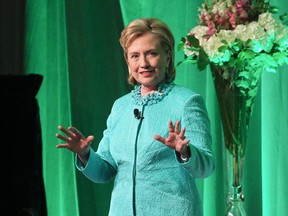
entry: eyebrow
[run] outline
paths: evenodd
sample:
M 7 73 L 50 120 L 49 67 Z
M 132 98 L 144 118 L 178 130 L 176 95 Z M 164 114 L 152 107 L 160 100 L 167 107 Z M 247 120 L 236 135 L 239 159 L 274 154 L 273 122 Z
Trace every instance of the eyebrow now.
M 146 54 L 154 51 L 158 51 L 158 49 L 157 48 L 153 48 L 153 49 L 146 50 L 144 53 Z M 131 51 L 133 52 L 127 53 L 130 55 L 135 54 L 139 54 L 139 52 L 135 51 Z

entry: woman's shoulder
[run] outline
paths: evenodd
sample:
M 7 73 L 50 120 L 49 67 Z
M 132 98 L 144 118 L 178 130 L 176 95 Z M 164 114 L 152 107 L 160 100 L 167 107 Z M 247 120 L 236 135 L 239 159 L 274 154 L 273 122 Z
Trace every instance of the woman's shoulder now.
M 127 93 L 125 95 L 121 96 L 114 101 L 113 107 L 121 107 L 129 104 L 130 102 L 131 104 L 131 92 Z
M 171 93 L 177 95 L 177 97 L 180 97 L 184 99 L 185 98 L 190 98 L 196 96 L 200 96 L 200 94 L 191 89 L 190 88 L 175 84 L 175 85 Z
M 116 99 L 115 102 L 121 102 L 129 100 L 130 97 L 131 99 L 131 92 L 129 92 L 125 94 Z

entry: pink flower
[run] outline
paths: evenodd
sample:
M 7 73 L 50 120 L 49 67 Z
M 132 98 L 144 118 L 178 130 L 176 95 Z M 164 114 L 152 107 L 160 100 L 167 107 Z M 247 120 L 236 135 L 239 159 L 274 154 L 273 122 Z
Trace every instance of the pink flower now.
M 235 29 L 237 25 L 237 18 L 235 14 L 231 12 L 228 12 L 229 20 L 230 23 L 232 27 L 232 29 Z
M 248 13 L 245 11 L 250 10 L 251 10 L 251 6 L 247 3 L 249 3 L 249 0 L 236 0 L 235 4 L 237 13 L 239 16 L 239 20 L 240 18 L 241 23 L 245 23 L 248 19 Z
M 249 2 L 249 0 L 236 0 L 236 4 L 245 5 L 247 5 Z
M 207 35 L 214 35 L 217 31 L 214 26 L 214 24 L 211 20 L 207 20 L 206 23 L 206 24 L 208 28 L 207 33 L 206 31 Z

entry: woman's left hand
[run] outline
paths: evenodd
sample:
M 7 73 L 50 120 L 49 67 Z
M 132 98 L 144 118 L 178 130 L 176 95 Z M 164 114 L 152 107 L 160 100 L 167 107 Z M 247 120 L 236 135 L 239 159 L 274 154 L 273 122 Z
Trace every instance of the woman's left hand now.
M 161 142 L 167 146 L 173 149 L 178 152 L 182 155 L 184 156 L 188 154 L 187 152 L 188 150 L 187 144 L 191 141 L 189 140 L 185 140 L 185 130 L 187 129 L 183 128 L 181 131 L 180 128 L 180 122 L 181 121 L 177 120 L 175 126 L 173 125 L 172 121 L 169 121 L 169 136 L 166 138 L 162 137 L 159 135 L 154 135 L 154 139 L 155 139 Z

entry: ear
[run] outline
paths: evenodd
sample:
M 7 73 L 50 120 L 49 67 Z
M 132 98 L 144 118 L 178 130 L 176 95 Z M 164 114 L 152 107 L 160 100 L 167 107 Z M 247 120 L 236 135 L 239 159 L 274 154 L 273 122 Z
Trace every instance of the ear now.
M 131 70 L 129 66 L 128 65 L 128 70 L 130 76 L 131 74 Z

